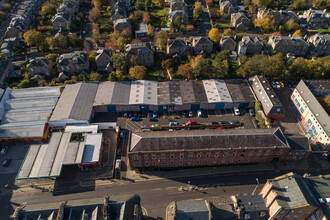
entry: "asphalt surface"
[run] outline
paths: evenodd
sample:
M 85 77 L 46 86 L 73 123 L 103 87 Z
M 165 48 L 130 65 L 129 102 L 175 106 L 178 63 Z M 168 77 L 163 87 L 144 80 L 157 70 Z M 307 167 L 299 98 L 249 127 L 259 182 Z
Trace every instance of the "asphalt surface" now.
M 270 171 L 272 172 L 250 172 L 235 174 L 223 174 L 208 176 L 184 177 L 176 179 L 170 179 L 158 181 L 146 181 L 134 183 L 126 182 L 119 182 L 109 185 L 94 187 L 90 191 L 84 190 L 74 193 L 68 189 L 65 194 L 55 196 L 49 192 L 31 193 L 16 193 L 10 196 L 4 195 L 0 201 L 0 213 L 2 213 L 2 219 L 10 219 L 9 216 L 13 213 L 14 209 L 17 205 L 28 204 L 40 204 L 40 208 L 47 208 L 47 203 L 51 203 L 69 200 L 74 200 L 103 197 L 108 194 L 113 201 L 120 201 L 124 195 L 135 194 L 140 194 L 142 205 L 146 209 L 151 219 L 159 217 L 164 218 L 166 207 L 169 203 L 175 200 L 181 200 L 234 195 L 238 193 L 251 193 L 257 185 L 256 177 L 260 183 L 257 189 L 257 193 L 261 189 L 266 180 L 287 173 L 283 172 Z M 179 191 L 180 186 L 187 187 L 188 181 L 190 181 L 190 186 L 197 186 L 197 191 Z M 323 174 L 316 171 L 311 173 L 313 175 Z M 300 171 L 299 174 L 305 173 Z

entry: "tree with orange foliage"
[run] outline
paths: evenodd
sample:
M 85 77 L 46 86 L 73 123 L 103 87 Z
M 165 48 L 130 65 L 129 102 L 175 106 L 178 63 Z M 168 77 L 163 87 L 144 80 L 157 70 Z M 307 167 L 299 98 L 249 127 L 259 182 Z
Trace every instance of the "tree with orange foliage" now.
M 272 15 L 264 14 L 263 17 L 259 18 L 256 18 L 255 20 L 255 24 L 257 27 L 261 27 L 263 29 L 267 31 L 274 30 L 275 28 L 274 26 L 275 20 L 274 20 Z
M 209 37 L 214 43 L 218 43 L 220 39 L 220 35 L 219 30 L 218 28 L 212 28 L 209 33 Z
M 150 15 L 146 13 L 145 13 L 143 18 L 143 22 L 146 24 L 150 22 Z
M 95 23 L 97 22 L 100 17 L 100 10 L 97 8 L 96 7 L 92 8 L 89 12 L 89 17 L 88 17 L 90 21 L 94 22 Z
M 180 75 L 189 80 L 193 77 L 192 67 L 187 64 L 183 64 L 179 66 L 177 72 L 178 75 Z
M 297 32 L 296 30 L 292 36 L 293 37 L 302 37 L 303 35 L 302 31 L 301 30 L 297 30 Z

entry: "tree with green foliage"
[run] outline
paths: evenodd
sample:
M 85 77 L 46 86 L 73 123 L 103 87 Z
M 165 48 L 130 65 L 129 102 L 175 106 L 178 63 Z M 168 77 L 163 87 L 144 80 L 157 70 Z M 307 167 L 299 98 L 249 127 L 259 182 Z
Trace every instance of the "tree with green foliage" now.
M 126 71 L 128 65 L 127 64 L 126 58 L 123 56 L 118 54 L 114 54 L 111 58 L 111 60 L 113 64 L 113 68 L 123 71 Z
M 25 42 L 27 45 L 28 46 L 35 46 L 39 47 L 39 45 L 43 42 L 44 38 L 41 32 L 38 31 L 34 29 L 29 29 L 31 30 L 26 31 L 23 35 Z
M 24 79 L 16 86 L 19 88 L 28 88 L 30 85 L 30 80 L 28 79 Z
M 261 8 L 271 8 L 273 6 L 274 2 L 274 0 L 252 0 L 253 4 Z
M 158 47 L 163 51 L 165 51 L 168 38 L 168 34 L 167 33 L 163 31 L 159 31 L 157 35 L 156 34 L 156 39 Z
M 134 6 L 136 10 L 144 11 L 143 10 L 145 9 L 145 5 L 143 1 L 142 0 L 138 0 L 136 1 Z
M 89 76 L 89 80 L 92 81 L 100 81 L 102 79 L 102 75 L 96 72 L 91 72 Z
M 193 71 L 195 78 L 200 78 L 198 77 L 207 78 L 212 78 L 209 76 L 212 76 L 213 72 L 213 67 L 211 59 L 205 59 L 201 61 L 200 61 L 197 65 L 193 70 Z
M 41 11 L 42 16 L 46 17 L 53 16 L 56 12 L 56 7 L 55 5 L 50 3 L 51 2 L 48 2 L 46 3 L 42 6 Z
M 175 17 L 174 22 L 173 22 L 175 27 L 179 29 L 180 29 L 181 23 L 182 20 L 180 16 L 176 16 L 178 17 Z
M 104 9 L 102 8 L 109 5 L 109 1 L 107 0 L 92 0 L 92 2 L 94 5 L 96 7 L 101 10 Z
M 49 59 L 54 63 L 56 62 L 58 55 L 56 54 L 48 54 L 47 57 Z
M 174 63 L 173 59 L 165 59 L 167 60 L 163 60 L 161 63 L 162 68 L 165 70 L 172 68 L 173 68 Z
M 234 37 L 236 34 L 237 33 L 233 30 L 229 28 L 227 29 L 225 29 L 223 33 L 223 36 L 230 36 Z
M 196 0 L 195 5 L 195 7 L 193 11 L 193 16 L 195 19 L 199 19 L 201 16 L 203 12 L 202 7 L 202 6 L 201 2 L 197 2 Z
M 292 7 L 296 10 L 302 10 L 307 8 L 307 5 L 306 0 L 294 0 L 292 4 Z
M 255 103 L 255 112 L 261 111 L 262 110 L 262 106 L 260 101 L 258 100 L 256 100 Z
M 291 32 L 299 30 L 301 28 L 299 24 L 295 23 L 294 19 L 291 19 L 284 24 L 284 29 L 289 32 Z
M 188 80 L 192 79 L 193 77 L 193 70 L 191 66 L 187 64 L 183 64 L 179 66 L 177 72 L 177 74 Z

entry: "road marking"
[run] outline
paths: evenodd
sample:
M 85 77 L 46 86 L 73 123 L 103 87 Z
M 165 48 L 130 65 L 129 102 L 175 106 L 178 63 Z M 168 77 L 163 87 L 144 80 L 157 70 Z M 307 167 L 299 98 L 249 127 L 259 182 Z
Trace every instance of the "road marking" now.
M 148 213 L 146 209 L 142 206 L 141 207 L 143 213 L 144 211 L 144 216 L 147 217 L 148 220 Z

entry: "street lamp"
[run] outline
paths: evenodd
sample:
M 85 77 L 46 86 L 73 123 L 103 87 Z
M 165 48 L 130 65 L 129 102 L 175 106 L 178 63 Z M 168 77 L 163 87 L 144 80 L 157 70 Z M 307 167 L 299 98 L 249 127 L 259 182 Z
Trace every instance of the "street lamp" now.
M 254 194 L 257 189 L 259 185 L 259 180 L 260 179 L 256 178 L 257 184 L 255 188 L 252 193 L 253 196 Z

